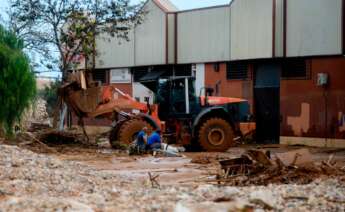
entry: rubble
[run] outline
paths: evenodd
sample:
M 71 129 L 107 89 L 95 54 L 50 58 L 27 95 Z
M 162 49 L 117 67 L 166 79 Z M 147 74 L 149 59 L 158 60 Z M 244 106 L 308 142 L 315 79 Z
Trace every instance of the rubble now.
M 217 175 L 215 180 L 218 184 L 222 183 L 228 185 L 244 186 L 249 185 L 265 185 L 277 183 L 282 183 L 286 184 L 290 183 L 307 184 L 318 178 L 329 176 L 335 176 L 344 175 L 345 173 L 340 167 L 334 167 L 335 163 L 332 163 L 331 158 L 326 162 L 322 162 L 322 164 L 314 164 L 310 153 L 308 149 L 302 149 L 283 153 L 277 153 L 274 158 L 271 158 L 270 152 L 264 152 L 260 150 L 249 150 L 240 157 L 232 159 L 218 161 L 221 167 L 222 173 Z

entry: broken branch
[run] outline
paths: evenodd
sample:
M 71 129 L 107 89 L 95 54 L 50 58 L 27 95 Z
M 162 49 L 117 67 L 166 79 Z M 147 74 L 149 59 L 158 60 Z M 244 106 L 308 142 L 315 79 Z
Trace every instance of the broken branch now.
M 159 188 L 160 190 L 160 185 L 157 180 L 159 176 L 160 175 L 152 175 L 149 171 L 148 173 L 152 188 Z

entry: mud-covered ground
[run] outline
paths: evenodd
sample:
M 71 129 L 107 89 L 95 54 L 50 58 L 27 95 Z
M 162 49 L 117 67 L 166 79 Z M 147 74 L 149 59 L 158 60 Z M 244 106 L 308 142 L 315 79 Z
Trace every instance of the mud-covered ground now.
M 78 145 L 61 145 L 52 147 L 55 151 L 48 153 L 41 153 L 38 148 L 33 148 L 36 152 L 29 150 L 24 146 L 7 145 L 3 144 L 0 148 L 0 211 L 129 211 L 225 211 L 258 209 L 292 211 L 300 210 L 305 211 L 345 211 L 345 176 L 323 176 L 306 185 L 280 184 L 261 186 L 252 185 L 243 187 L 219 186 L 213 180 L 219 169 L 217 162 L 218 159 L 235 157 L 241 155 L 248 147 L 236 147 L 225 153 L 185 153 L 183 158 L 175 158 L 144 156 L 134 156 L 130 157 L 124 152 L 113 150 L 106 146 L 99 146 L 89 147 Z M 333 160 L 341 167 L 345 165 L 345 151 L 330 149 L 311 148 L 310 150 L 316 163 L 320 163 L 333 155 Z M 265 146 L 273 152 L 285 152 L 298 147 Z M 154 182 L 149 179 L 149 172 L 152 178 L 159 175 Z M 195 161 L 199 163 L 190 162 Z

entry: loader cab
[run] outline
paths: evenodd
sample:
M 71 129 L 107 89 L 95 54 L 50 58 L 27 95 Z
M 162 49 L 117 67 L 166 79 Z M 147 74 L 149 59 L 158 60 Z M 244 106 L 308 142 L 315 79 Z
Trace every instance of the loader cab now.
M 168 77 L 170 78 L 161 79 L 159 80 L 157 92 L 156 97 L 156 102 L 159 106 L 159 116 L 162 120 L 166 120 L 171 116 L 179 118 L 189 118 L 200 111 L 200 107 L 199 100 L 196 95 L 194 83 L 195 79 L 194 77 Z

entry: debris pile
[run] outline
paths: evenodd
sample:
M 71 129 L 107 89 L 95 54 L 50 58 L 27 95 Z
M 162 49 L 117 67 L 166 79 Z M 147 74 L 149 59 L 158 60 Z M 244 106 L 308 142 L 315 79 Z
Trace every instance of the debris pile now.
M 46 130 L 39 133 L 37 133 L 37 134 L 39 138 L 42 142 L 54 145 L 69 144 L 82 143 L 85 141 L 85 137 L 84 135 L 80 133 L 76 133 L 71 131 L 64 131 L 50 130 Z
M 212 162 L 210 157 L 209 157 L 206 155 L 203 155 L 195 157 L 191 160 L 191 163 L 202 164 L 210 164 Z
M 37 125 L 51 126 L 51 121 L 47 112 L 47 111 L 46 107 L 47 103 L 44 99 L 40 98 L 38 98 L 29 109 L 27 109 L 22 118 L 22 121 L 20 125 L 25 129 L 29 129 L 32 127 L 34 128 L 38 126 L 34 126 Z M 34 130 L 35 129 L 30 129 L 32 130 Z
M 327 162 L 325 161 L 320 164 L 315 164 L 308 149 L 299 149 L 301 150 L 292 151 L 285 153 L 276 153 L 273 157 L 269 151 L 257 150 L 249 150 L 240 157 L 232 159 L 218 161 L 221 167 L 222 173 L 217 175 L 215 182 L 222 184 L 238 186 L 258 185 L 279 184 L 287 184 L 291 183 L 302 184 L 306 184 L 310 183 L 316 179 L 329 176 L 336 176 L 345 174 L 344 170 L 336 166 L 336 163 L 332 161 L 332 155 Z
M 41 123 L 32 122 L 30 126 L 27 131 L 30 132 L 36 132 L 38 131 L 50 129 L 52 127 L 49 124 Z
M 67 131 L 59 131 L 48 128 L 46 129 L 42 129 L 32 132 L 29 131 L 25 132 L 21 132 L 17 134 L 15 140 L 6 140 L 6 144 L 15 144 L 21 147 L 25 147 L 25 148 L 38 153 L 58 153 L 57 149 L 53 147 L 57 147 L 63 145 L 69 145 L 69 146 L 74 144 L 80 146 L 85 143 L 85 137 L 80 133 L 71 132 Z

